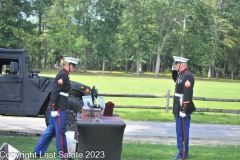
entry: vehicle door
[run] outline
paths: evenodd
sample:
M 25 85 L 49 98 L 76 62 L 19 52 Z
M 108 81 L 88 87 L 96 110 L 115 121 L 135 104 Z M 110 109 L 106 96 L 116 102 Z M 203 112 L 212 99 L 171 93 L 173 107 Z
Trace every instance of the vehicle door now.
M 1 75 L 0 73 L 0 104 L 4 104 L 4 102 L 21 102 L 22 100 L 22 87 L 23 83 L 22 79 L 19 75 L 18 70 L 19 65 L 18 64 L 18 60 L 16 59 L 0 59 L 2 66 L 4 65 L 8 66 L 12 63 L 14 71 L 12 70 L 8 72 L 3 71 Z M 2 69 L 6 67 L 1 67 Z M 8 69 L 7 66 L 6 68 Z

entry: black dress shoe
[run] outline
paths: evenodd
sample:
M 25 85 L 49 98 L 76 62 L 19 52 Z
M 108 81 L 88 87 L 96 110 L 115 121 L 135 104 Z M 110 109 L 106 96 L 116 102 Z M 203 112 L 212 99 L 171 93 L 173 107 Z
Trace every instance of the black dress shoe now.
M 38 154 L 35 155 L 35 156 L 30 159 L 40 159 L 42 157 Z
M 35 158 L 41 158 L 41 157 L 38 153 L 37 155 L 36 153 Z

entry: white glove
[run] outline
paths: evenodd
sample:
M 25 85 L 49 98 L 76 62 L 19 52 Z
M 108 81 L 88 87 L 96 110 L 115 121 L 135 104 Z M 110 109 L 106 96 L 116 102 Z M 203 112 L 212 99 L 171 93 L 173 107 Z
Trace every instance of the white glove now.
M 183 118 L 186 117 L 186 113 L 184 113 L 180 111 L 179 112 L 179 116 Z
M 52 117 L 56 117 L 59 116 L 58 112 L 56 111 L 51 111 L 51 115 Z

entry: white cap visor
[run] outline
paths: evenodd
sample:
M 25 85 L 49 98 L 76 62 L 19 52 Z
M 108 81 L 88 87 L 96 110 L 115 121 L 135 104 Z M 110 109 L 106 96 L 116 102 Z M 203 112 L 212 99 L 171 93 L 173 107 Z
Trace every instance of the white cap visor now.
M 173 56 L 174 62 L 180 62 L 187 63 L 187 62 L 189 59 L 183 57 Z
M 65 59 L 63 60 L 69 63 L 71 63 L 77 65 L 79 61 L 79 59 L 70 57 L 66 57 L 62 58 Z

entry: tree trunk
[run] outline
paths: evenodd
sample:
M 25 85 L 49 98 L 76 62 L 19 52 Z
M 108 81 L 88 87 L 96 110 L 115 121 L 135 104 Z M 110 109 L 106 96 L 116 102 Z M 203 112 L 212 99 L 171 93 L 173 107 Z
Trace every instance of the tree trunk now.
M 137 60 L 136 65 L 137 66 L 136 69 L 136 76 L 140 76 L 140 60 L 139 56 L 137 56 Z
M 44 37 L 44 42 L 43 40 L 44 46 L 44 63 L 43 68 L 46 68 L 46 64 L 47 54 L 47 46 L 46 37 Z
M 151 72 L 152 59 L 150 56 L 149 61 L 147 67 L 147 72 Z
M 42 43 L 41 40 L 38 44 L 38 55 L 37 66 L 38 68 L 42 68 L 41 65 L 41 49 Z M 42 15 L 43 14 L 39 13 L 39 20 L 38 25 L 39 23 L 38 28 L 38 34 L 40 37 L 42 33 L 41 29 L 42 21 Z
M 211 78 L 212 78 L 212 71 L 211 66 L 210 64 L 208 71 L 208 77 Z
M 211 65 L 210 64 L 208 72 L 208 76 L 209 78 L 213 78 L 214 76 L 214 67 L 215 66 Z
M 181 56 L 184 56 L 184 47 L 185 49 L 184 42 L 184 34 L 183 34 L 181 38 L 182 43 L 181 48 Z M 183 33 L 185 32 L 186 28 L 186 24 L 187 18 L 190 16 L 188 15 L 184 15 L 183 26 Z
M 154 76 L 154 77 L 158 77 L 159 73 L 161 60 L 160 61 L 160 56 L 164 47 L 166 39 L 168 35 L 168 33 L 165 33 L 167 34 L 163 37 L 162 42 L 162 44 L 160 38 L 159 40 L 157 52 L 156 65 Z
M 212 72 L 207 75 L 211 77 L 211 78 L 214 77 L 215 62 L 216 56 L 218 54 L 216 54 L 218 50 L 218 22 L 216 18 L 214 18 L 213 31 L 214 29 L 213 33 L 214 31 L 213 35 L 214 34 L 213 49 L 213 50 L 211 54 L 212 65 L 211 63 L 210 67 L 211 65 L 211 70 L 208 70 Z
M 159 32 L 159 36 L 157 48 L 157 52 L 156 65 L 155 70 L 154 77 L 158 77 L 159 73 L 160 61 L 161 63 L 160 57 L 162 49 L 161 48 L 163 47 L 163 42 L 164 42 L 163 38 L 164 40 L 163 35 L 163 30 L 165 26 L 165 22 L 164 20 L 161 28 Z M 162 47 L 161 46 L 162 44 Z
M 226 64 L 227 63 L 225 59 L 224 66 L 222 76 L 222 78 L 225 77 Z
M 135 62 L 132 62 L 130 70 L 131 71 L 133 72 L 135 69 Z
M 158 77 L 159 73 L 160 65 L 161 60 L 160 59 L 160 54 L 157 54 L 156 62 L 156 66 L 155 70 L 154 77 Z
M 102 65 L 102 75 L 104 75 L 105 71 L 105 60 L 103 60 Z
M 156 67 L 155 62 L 153 57 L 152 66 L 152 71 L 151 71 L 152 73 L 155 69 L 154 67 L 155 65 Z M 155 57 L 155 56 L 154 55 L 154 57 Z
M 84 70 L 85 74 L 87 71 L 87 52 L 86 50 L 85 57 Z
M 44 50 L 43 49 L 44 53 L 44 63 L 43 61 L 44 65 L 43 63 L 43 68 L 46 68 L 46 64 L 47 54 L 47 47 L 46 36 L 45 32 L 46 28 L 46 22 L 44 22 L 43 25 L 44 34 L 43 37 L 44 38 L 43 42 Z M 45 20 L 45 13 L 43 15 Z
M 125 56 L 126 54 L 125 59 L 125 70 L 127 73 L 128 69 L 128 55 L 126 51 L 125 52 Z
M 68 39 L 69 43 L 68 41 L 69 45 L 68 43 L 68 50 L 70 51 L 68 51 L 71 57 L 73 57 L 73 54 L 70 47 L 71 41 L 71 31 L 70 33 L 71 29 L 71 20 L 70 18 L 68 26 L 69 32 L 68 31 L 69 41 Z
M 113 67 L 112 62 L 110 62 L 110 73 L 112 73 Z
M 219 75 L 219 71 L 216 71 L 216 79 L 218 79 Z

